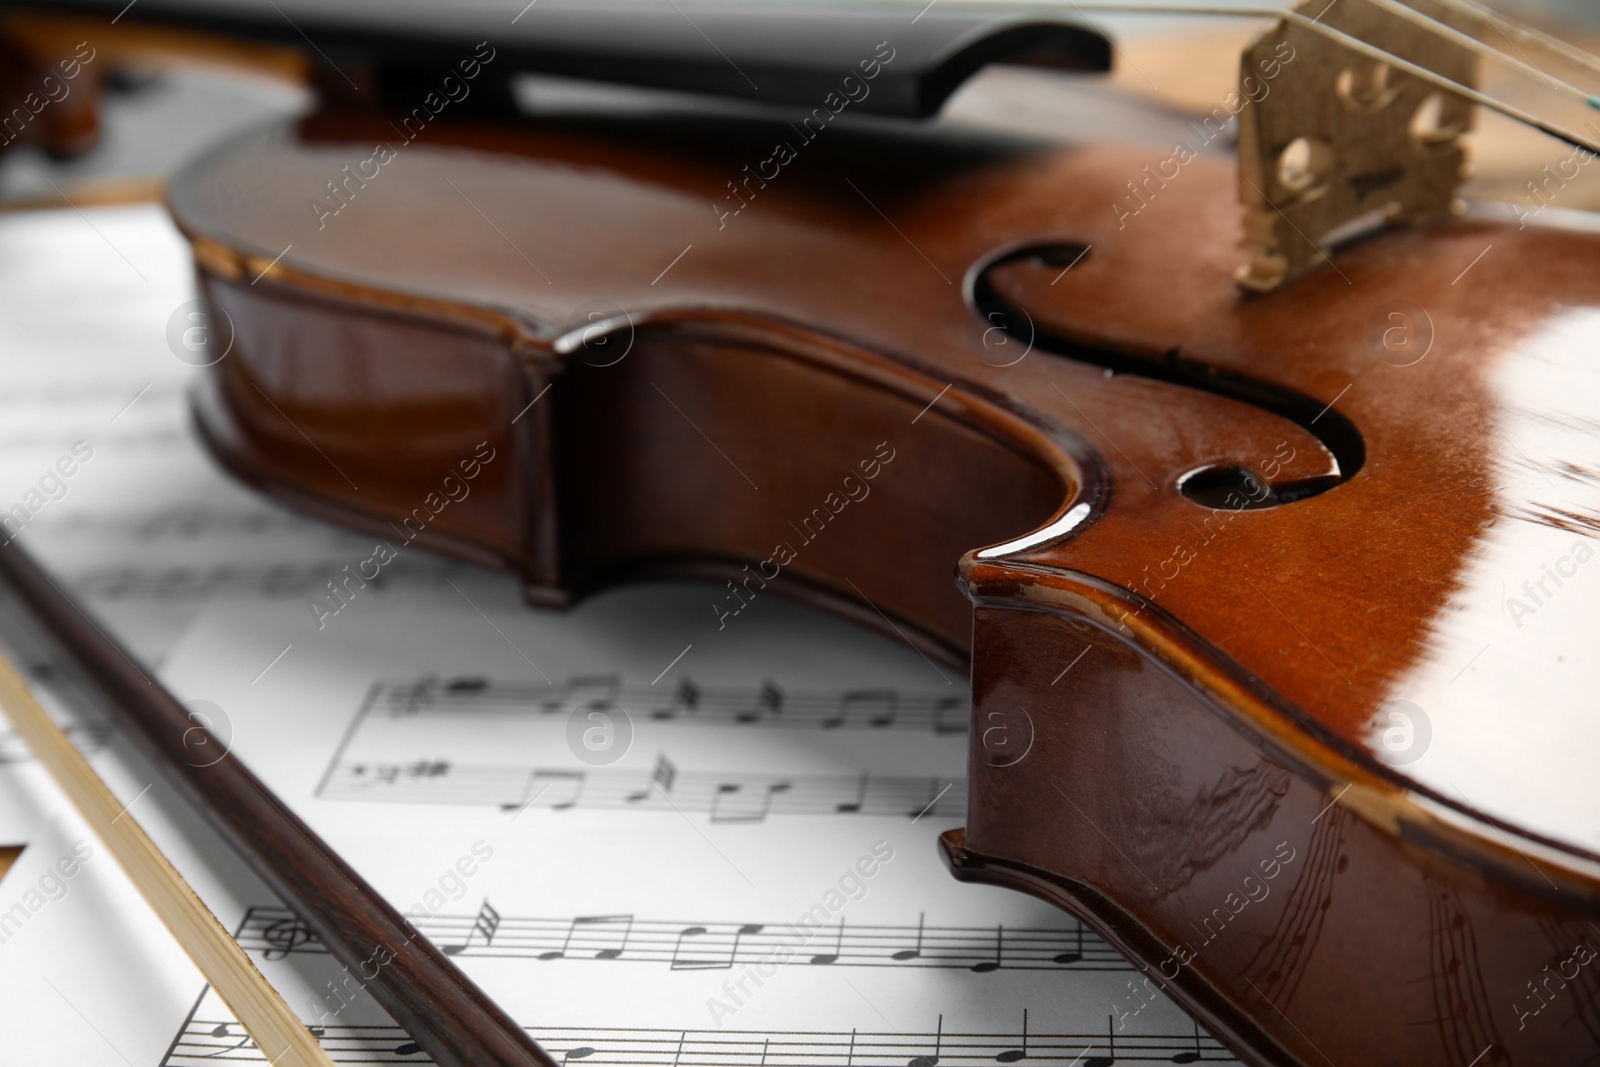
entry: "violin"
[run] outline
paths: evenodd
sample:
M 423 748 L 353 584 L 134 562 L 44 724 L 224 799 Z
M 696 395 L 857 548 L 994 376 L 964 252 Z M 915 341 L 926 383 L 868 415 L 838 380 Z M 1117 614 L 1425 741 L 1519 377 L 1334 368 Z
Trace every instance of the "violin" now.
M 412 546 L 515 573 L 534 607 L 553 610 L 608 584 L 667 576 L 703 579 L 720 625 L 769 593 L 818 605 L 971 673 L 970 810 L 941 840 L 953 876 L 1028 892 L 1081 917 L 1248 1064 L 1558 1064 L 1587 1062 L 1600 1046 L 1600 807 L 1594 789 L 1596 660 L 1586 643 L 1600 616 L 1600 466 L 1593 345 L 1600 336 L 1600 237 L 1555 209 L 1537 220 L 1456 210 L 1471 104 L 1513 110 L 1472 87 L 1488 24 L 1545 60 L 1595 72 L 1572 47 L 1451 0 L 1348 0 L 1320 15 L 1302 5 L 1263 32 L 1242 58 L 1241 91 L 1170 152 L 922 122 L 980 65 L 1001 60 L 1086 72 L 1107 69 L 1111 44 L 1087 25 L 876 7 L 852 17 L 656 11 L 614 35 L 574 8 L 556 8 L 540 37 L 443 15 L 292 12 L 332 52 L 307 59 L 322 102 L 304 117 L 213 148 L 171 183 L 170 211 L 194 251 L 209 364 L 193 395 L 195 425 L 214 457 L 243 481 L 297 509 L 371 535 L 375 551 L 309 605 L 319 622 Z M 509 75 L 525 69 L 677 90 L 688 95 L 518 115 Z M 438 1062 L 514 1062 L 520 1030 L 462 1053 L 463 1018 L 378 984 L 372 990 Z M 146 0 L 128 18 L 296 44 L 248 4 L 197 15 Z M 335 955 L 363 956 L 322 904 L 273 879 Z M 1590 136 L 1524 113 L 1588 162 Z M 1208 143 L 1236 126 L 1238 165 Z

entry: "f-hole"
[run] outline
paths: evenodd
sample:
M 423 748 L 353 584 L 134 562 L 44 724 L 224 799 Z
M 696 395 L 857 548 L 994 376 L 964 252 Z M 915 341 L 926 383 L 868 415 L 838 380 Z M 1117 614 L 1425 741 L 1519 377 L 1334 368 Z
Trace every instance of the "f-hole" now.
M 968 296 L 970 305 L 988 327 L 1006 330 L 1022 342 L 1048 354 L 1110 369 L 1115 374 L 1128 374 L 1176 384 L 1256 406 L 1296 424 L 1326 447 L 1338 464 L 1338 476 L 1300 484 L 1284 491 L 1248 495 L 1255 507 L 1281 506 L 1321 494 L 1352 478 L 1365 463 L 1365 443 L 1353 423 L 1323 402 L 1282 386 L 1185 358 L 1177 347 L 1166 352 L 1160 360 L 1127 355 L 1067 339 L 1042 328 L 1027 311 L 1001 298 L 988 273 L 999 267 L 1032 259 L 1050 269 L 1072 269 L 1093 252 L 1085 245 L 1057 242 L 1031 246 L 1000 256 L 972 274 Z M 1258 477 L 1256 473 L 1236 468 L 1209 468 L 1186 475 L 1179 483 L 1180 493 L 1194 502 L 1210 507 Z

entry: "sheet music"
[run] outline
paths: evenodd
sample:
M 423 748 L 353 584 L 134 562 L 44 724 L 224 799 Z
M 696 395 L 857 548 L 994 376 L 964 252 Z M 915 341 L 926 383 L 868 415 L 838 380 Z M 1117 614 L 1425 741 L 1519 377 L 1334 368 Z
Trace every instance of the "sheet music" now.
M 1072 918 L 1019 894 L 955 883 L 935 854 L 936 834 L 964 817 L 965 732 L 932 728 L 952 687 L 912 649 L 779 601 L 720 632 L 703 586 L 657 584 L 604 593 L 564 614 L 529 611 L 500 580 L 480 575 L 446 592 L 390 588 L 319 632 L 312 611 L 289 603 L 212 604 L 168 661 L 170 681 L 229 710 L 237 753 L 441 948 L 536 1034 L 551 1026 L 552 1053 L 600 1062 L 676 1062 L 676 1041 L 705 1062 L 760 1062 L 761 1034 L 848 1052 L 852 1029 L 867 1060 L 988 1060 L 1020 1049 L 1025 1010 L 1032 1058 L 1085 1062 L 1114 1055 L 1124 1063 L 1228 1058 L 1167 1002 L 1138 997 L 1142 976 Z M 264 904 L 245 915 L 238 936 L 266 967 L 332 965 L 290 913 Z M 592 713 L 629 738 L 625 754 L 602 766 L 584 762 L 568 735 Z M 198 1004 L 169 1063 L 186 1065 L 214 1052 L 219 1005 Z M 361 1046 L 341 1010 L 327 1019 L 327 1038 Z M 285 646 L 291 651 L 254 685 L 254 672 Z M 623 1003 L 630 1027 L 659 1033 L 648 1040 L 618 1028 Z M 726 1048 L 727 1059 L 706 1060 L 708 1044 Z M 887 708 L 921 709 L 901 721 Z M 878 694 L 866 712 L 856 694 Z
M 236 563 L 267 570 L 281 565 L 307 571 L 354 540 L 286 512 L 229 482 L 201 453 L 191 438 L 182 398 L 191 370 L 173 358 L 162 336 L 171 309 L 193 297 L 192 262 L 159 205 L 0 215 L 0 438 L 0 516 L 15 533 L 15 506 L 31 507 L 20 540 L 150 669 L 164 658 L 207 597 L 226 590 L 209 577 L 171 596 L 173 572 Z M 144 1067 L 160 1062 L 205 982 L 9 728 L 0 721 L 0 844 L 26 846 L 0 883 L 0 1063 L 69 1063 L 91 1067 Z M 87 688 L 52 651 L 1 619 L 5 647 L 49 711 L 209 904 L 230 924 L 268 893 L 109 726 Z M 82 578 L 96 574 L 132 575 L 134 589 L 108 593 Z M 80 441 L 94 451 L 62 478 L 55 464 Z
M 954 882 L 934 852 L 937 833 L 964 820 L 965 690 L 904 645 L 769 597 L 719 632 L 706 587 L 658 584 L 605 593 L 564 614 L 528 609 L 511 580 L 408 552 L 320 631 L 307 594 L 372 546 L 368 540 L 297 517 L 227 480 L 202 454 L 188 431 L 182 389 L 190 370 L 166 352 L 160 331 L 170 310 L 191 297 L 186 252 L 157 207 L 50 216 L 0 219 L 0 248 L 43 277 L 0 297 L 15 326 L 0 351 L 0 428 L 0 511 L 78 440 L 96 449 L 64 494 L 30 517 L 21 540 L 184 700 L 207 699 L 224 712 L 235 753 L 563 1062 L 673 1064 L 875 1064 L 1232 1062 L 1231 1057 L 1074 918 L 1017 893 Z M 265 1061 L 102 854 L 0 950 L 0 992 L 14 1008 L 0 1032 L 0 1062 L 162 1065 Z M 307 1024 L 342 1063 L 426 1061 L 297 920 L 198 830 L 116 733 L 56 700 L 51 707 Z M 0 739 L 0 836 L 30 846 L 0 886 L 0 914 L 85 834 L 34 765 Z M 95 302 L 49 362 L 36 357 L 61 324 L 35 305 L 68 288 Z M 617 759 L 582 738 L 619 738 L 628 740 Z M 29 671 L 46 690 L 59 681 L 41 659 Z
M 548 961 L 617 960 L 663 963 L 670 969 L 729 969 L 773 957 L 786 942 L 782 922 L 708 922 L 658 919 L 630 914 L 540 918 L 503 915 L 485 902 L 476 913 L 442 913 L 417 919 L 416 928 L 450 955 L 480 955 Z M 776 960 L 777 965 L 891 966 L 961 968 L 984 974 L 1000 968 L 1051 971 L 1066 969 L 1134 971 L 1133 966 L 1076 920 L 1044 928 L 1007 928 L 1001 923 L 980 927 L 933 925 L 920 913 L 915 925 L 849 925 L 841 918 L 834 934 L 824 936 L 816 951 Z M 278 907 L 251 907 L 237 935 L 240 944 L 270 960 L 294 953 L 325 954 L 328 950 L 289 909 Z

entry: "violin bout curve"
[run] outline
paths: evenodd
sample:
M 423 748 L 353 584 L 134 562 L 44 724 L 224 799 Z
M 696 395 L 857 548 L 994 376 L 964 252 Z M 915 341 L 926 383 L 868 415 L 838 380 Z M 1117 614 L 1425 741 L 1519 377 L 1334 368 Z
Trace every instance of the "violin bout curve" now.
M 1578 1063 L 1587 1040 L 1559 1027 L 1518 1026 L 1532 1013 L 1503 992 L 1508 974 L 1542 981 L 1547 963 L 1593 941 L 1589 921 L 1600 907 L 1600 866 L 1504 826 L 1462 817 L 1352 752 L 1160 609 L 1094 577 L 1012 561 L 981 562 L 972 553 L 961 569 L 974 605 L 973 744 L 969 754 L 969 825 L 941 836 L 941 854 L 957 879 L 1017 888 L 1085 918 L 1143 971 L 1111 1013 L 1126 1027 L 1158 989 L 1175 998 L 1247 1062 L 1265 1065 L 1359 1062 L 1448 1062 L 1465 1047 L 1501 1049 L 1509 1062 Z M 1581 970 L 1568 978 L 1579 1003 L 1589 1003 L 1600 982 Z

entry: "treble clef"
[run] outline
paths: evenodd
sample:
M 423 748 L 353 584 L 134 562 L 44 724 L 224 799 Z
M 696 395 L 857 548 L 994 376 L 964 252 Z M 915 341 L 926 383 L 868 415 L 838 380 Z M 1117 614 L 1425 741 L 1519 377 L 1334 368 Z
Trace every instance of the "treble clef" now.
M 262 933 L 262 937 L 267 946 L 263 959 L 270 960 L 281 959 L 305 944 L 318 941 L 317 937 L 304 922 L 297 918 L 289 918 L 275 921 L 266 926 Z

